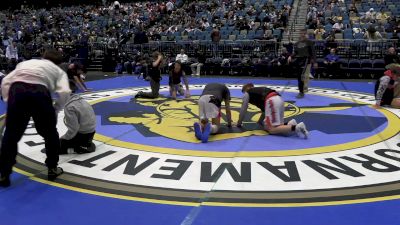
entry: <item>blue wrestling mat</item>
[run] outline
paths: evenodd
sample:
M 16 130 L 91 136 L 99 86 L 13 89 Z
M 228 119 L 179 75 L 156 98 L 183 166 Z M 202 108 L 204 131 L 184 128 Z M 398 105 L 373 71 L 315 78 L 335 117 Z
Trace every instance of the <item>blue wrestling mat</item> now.
M 97 149 L 94 153 L 78 155 L 74 154 L 60 156 L 60 165 L 66 172 L 53 183 L 46 180 L 45 156 L 41 151 L 44 147 L 43 140 L 31 123 L 19 145 L 18 163 L 12 176 L 12 187 L 0 189 L 0 225 L 34 225 L 38 224 L 81 225 L 131 224 L 140 225 L 398 225 L 400 221 L 400 137 L 399 133 L 400 110 L 388 108 L 374 109 L 373 82 L 312 81 L 304 99 L 297 99 L 297 81 L 235 78 L 193 78 L 189 79 L 191 98 L 179 97 L 177 101 L 170 98 L 166 79 L 162 80 L 159 99 L 136 99 L 132 97 L 139 91 L 150 91 L 148 82 L 129 76 L 87 82 L 94 92 L 81 94 L 93 107 L 96 114 L 97 124 L 95 142 Z M 250 105 L 242 128 L 227 128 L 224 108 L 222 111 L 222 128 L 219 134 L 211 136 L 208 143 L 202 144 L 194 137 L 193 124 L 197 119 L 198 111 L 197 100 L 204 86 L 212 82 L 226 83 L 231 92 L 232 119 L 237 122 L 241 105 L 241 85 L 251 82 L 258 86 L 267 86 L 279 91 L 285 101 L 285 122 L 293 119 L 305 123 L 310 133 L 309 139 L 301 139 L 294 135 L 268 135 L 257 122 L 261 112 L 255 107 Z M 62 111 L 59 115 L 58 127 L 60 135 L 66 132 Z M 0 111 L 4 114 L 5 107 L 1 104 Z

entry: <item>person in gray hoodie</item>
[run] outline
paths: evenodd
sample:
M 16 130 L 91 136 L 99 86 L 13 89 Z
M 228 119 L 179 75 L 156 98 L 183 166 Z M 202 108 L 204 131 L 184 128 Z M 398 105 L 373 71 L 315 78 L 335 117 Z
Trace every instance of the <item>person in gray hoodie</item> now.
M 74 149 L 74 152 L 79 154 L 86 153 L 94 152 L 96 147 L 92 141 L 95 133 L 96 121 L 95 114 L 92 106 L 79 95 L 75 94 L 72 94 L 69 99 L 64 108 L 64 122 L 68 129 L 68 131 L 60 138 L 61 150 L 58 154 L 69 154 L 68 149 Z

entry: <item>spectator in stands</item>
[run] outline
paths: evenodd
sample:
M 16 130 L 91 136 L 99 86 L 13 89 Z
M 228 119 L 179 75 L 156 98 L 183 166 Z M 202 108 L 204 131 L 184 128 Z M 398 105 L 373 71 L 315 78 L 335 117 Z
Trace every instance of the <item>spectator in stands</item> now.
M 335 48 L 331 48 L 330 50 L 330 54 L 329 54 L 324 58 L 324 62 L 326 69 L 326 73 L 328 77 L 334 77 L 337 73 L 339 70 L 340 66 L 339 61 L 340 57 L 336 54 L 336 50 Z
M 167 12 L 168 14 L 172 14 L 172 12 L 174 9 L 174 4 L 172 0 L 169 0 L 166 4 Z
M 143 29 L 141 26 L 137 29 L 139 30 L 135 33 L 134 40 L 134 44 L 145 44 L 149 42 L 147 35 L 143 30 Z
M 175 59 L 176 62 L 180 62 L 182 67 L 183 71 L 189 73 L 190 71 L 188 72 L 190 61 L 189 63 L 189 58 L 187 54 L 185 54 L 185 50 L 181 48 L 180 53 L 179 55 L 178 53 Z
M 324 56 L 328 55 L 329 54 L 331 49 L 337 49 L 338 45 L 338 44 L 335 39 L 334 35 L 329 35 L 326 39 L 324 52 Z
M 185 54 L 185 50 L 183 49 L 181 49 L 179 54 L 177 54 L 175 61 L 179 61 L 180 63 L 185 64 L 189 62 L 189 59 L 187 54 Z
M 373 8 L 370 8 L 365 14 L 365 18 L 366 22 L 374 22 L 375 20 L 376 13 L 375 13 Z
M 18 54 L 17 42 L 13 40 L 11 44 L 7 46 L 6 51 L 6 56 L 8 63 L 8 70 L 10 71 L 14 70 L 19 59 Z
M 314 7 L 313 6 L 309 12 L 308 11 L 307 18 L 307 24 L 308 24 L 313 20 L 317 18 L 317 9 Z
M 196 57 L 197 61 L 198 62 L 191 64 L 192 75 L 196 76 L 200 76 L 201 74 L 201 67 L 205 64 L 206 60 L 206 57 L 203 51 L 200 50 L 196 52 Z
M 400 62 L 400 58 L 396 51 L 394 47 L 390 47 L 387 52 L 387 53 L 384 57 L 385 65 L 389 65 L 390 64 L 395 63 L 399 64 Z
M 310 29 L 314 30 L 318 28 L 318 23 L 317 19 L 313 19 L 310 23 L 309 22 L 308 29 Z
M 369 44 L 367 48 L 368 53 L 369 52 L 380 51 L 380 46 L 378 46 L 374 45 L 374 42 L 378 42 L 378 41 L 382 40 L 382 38 L 381 34 L 377 31 L 373 25 L 370 25 L 368 29 L 367 30 L 364 35 L 364 38 L 368 40 Z
M 323 40 L 323 35 L 324 37 L 325 31 L 323 25 L 319 25 L 317 29 L 314 32 L 315 40 Z
M 289 52 L 285 46 L 282 50 L 282 52 L 277 59 L 275 59 L 271 62 L 276 62 L 272 65 L 275 66 L 281 75 L 286 77 L 289 73 L 289 68 L 290 70 L 288 63 L 288 58 L 289 58 L 291 54 Z
M 216 58 L 218 54 L 218 46 L 221 39 L 221 34 L 218 28 L 218 27 L 215 26 L 211 33 L 211 38 L 213 45 L 213 57 Z
M 387 22 L 388 18 L 389 20 L 390 18 L 386 12 L 385 12 L 383 8 L 382 7 L 381 11 L 376 14 L 376 20 L 379 22 L 383 24 Z
M 349 13 L 350 15 L 354 14 L 355 17 L 358 13 L 358 11 L 355 5 L 356 4 L 352 4 L 349 9 Z
M 344 24 L 343 24 L 342 20 L 337 20 L 339 21 L 335 23 L 332 27 L 332 28 L 335 33 L 341 33 L 344 28 Z

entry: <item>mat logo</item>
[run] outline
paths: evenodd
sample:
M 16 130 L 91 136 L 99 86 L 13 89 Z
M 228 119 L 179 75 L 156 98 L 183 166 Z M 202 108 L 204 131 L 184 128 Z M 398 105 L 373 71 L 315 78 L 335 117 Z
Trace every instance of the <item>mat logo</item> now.
M 251 105 L 244 131 L 237 128 L 230 130 L 224 130 L 206 145 L 198 143 L 193 137 L 192 126 L 197 114 L 197 99 L 204 85 L 193 85 L 189 88 L 194 92 L 192 98 L 176 101 L 162 97 L 154 100 L 144 99 L 130 100 L 135 93 L 146 88 L 113 90 L 83 95 L 94 107 L 98 121 L 96 141 L 97 151 L 91 154 L 62 156 L 60 161 L 67 174 L 58 181 L 64 187 L 96 194 L 120 198 L 169 204 L 196 205 L 200 202 L 207 205 L 228 206 L 290 206 L 338 204 L 396 199 L 400 194 L 400 158 L 399 135 L 400 113 L 399 109 L 385 109 L 375 110 L 369 106 L 375 101 L 372 95 L 344 91 L 315 88 L 310 89 L 306 100 L 299 102 L 293 99 L 298 89 L 294 87 L 272 86 L 276 90 L 280 91 L 287 101 L 285 115 L 286 119 L 294 118 L 308 121 L 312 135 L 309 140 L 287 137 L 267 136 L 256 123 L 260 115 L 259 109 Z M 45 144 L 32 126 L 27 129 L 20 148 L 19 169 L 33 173 L 39 171 L 45 159 L 45 155 L 39 152 Z M 232 104 L 234 121 L 238 116 L 241 104 L 240 93 L 241 85 L 228 85 L 232 93 Z M 326 126 L 338 121 L 349 124 L 344 128 Z M 60 133 L 66 132 L 61 113 L 58 128 Z M 169 87 L 161 87 L 162 93 L 167 91 Z M 318 98 L 318 102 L 314 102 L 313 96 Z

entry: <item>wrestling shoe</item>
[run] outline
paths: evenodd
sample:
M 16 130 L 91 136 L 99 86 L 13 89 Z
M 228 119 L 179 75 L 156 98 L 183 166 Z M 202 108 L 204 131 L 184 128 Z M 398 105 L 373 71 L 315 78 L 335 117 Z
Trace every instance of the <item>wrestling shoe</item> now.
M 207 123 L 205 127 L 204 126 L 204 130 L 201 138 L 202 142 L 203 143 L 207 143 L 208 141 L 209 136 L 211 132 L 211 123 Z
M 143 92 L 144 91 L 140 91 L 133 97 L 136 98 L 140 98 L 142 96 Z
M 49 168 L 48 171 L 48 179 L 49 181 L 53 181 L 60 175 L 64 172 L 62 168 L 61 167 L 58 167 L 54 168 Z
M 295 97 L 298 99 L 304 98 L 304 93 L 300 93 Z
M 0 179 L 0 187 L 9 187 L 10 185 L 10 181 L 9 176 L 1 176 Z
M 304 123 L 302 122 L 298 124 L 297 123 L 295 130 L 297 135 L 302 138 L 307 139 L 308 137 L 308 132 Z
M 195 135 L 198 140 L 201 140 L 202 138 L 202 133 L 200 124 L 197 122 L 195 122 L 194 125 L 194 129 Z
M 298 124 L 296 120 L 294 119 L 290 120 L 287 124 L 288 125 L 294 126 Z

